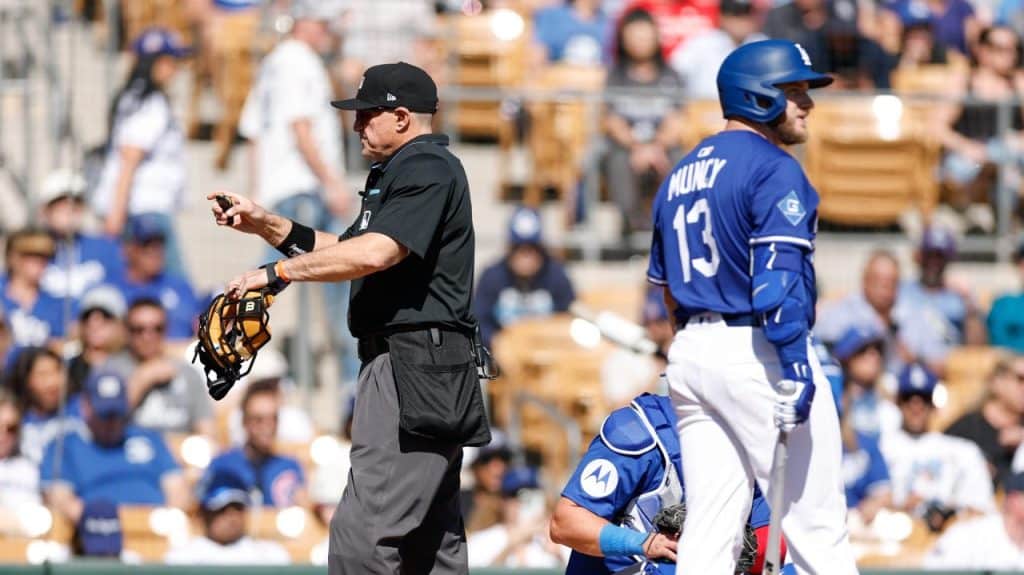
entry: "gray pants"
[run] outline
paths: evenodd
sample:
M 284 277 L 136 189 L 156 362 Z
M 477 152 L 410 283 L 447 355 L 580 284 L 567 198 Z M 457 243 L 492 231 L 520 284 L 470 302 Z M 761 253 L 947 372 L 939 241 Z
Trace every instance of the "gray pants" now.
M 418 439 L 399 432 L 398 401 L 389 353 L 380 355 L 364 366 L 360 374 L 352 431 L 351 468 L 347 485 L 330 526 L 329 575 L 393 574 L 426 575 L 468 574 L 466 541 L 459 505 L 459 475 L 462 458 L 462 446 Z

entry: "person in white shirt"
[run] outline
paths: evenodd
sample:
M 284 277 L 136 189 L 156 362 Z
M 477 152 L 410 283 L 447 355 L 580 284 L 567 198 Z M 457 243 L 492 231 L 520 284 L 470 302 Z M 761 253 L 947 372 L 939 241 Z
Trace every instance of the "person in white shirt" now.
M 213 475 L 206 484 L 202 486 L 201 515 L 204 535 L 195 537 L 180 545 L 172 547 L 165 556 L 166 564 L 219 565 L 285 565 L 291 563 L 290 554 L 277 542 L 254 539 L 246 535 L 247 511 L 250 501 L 246 483 L 235 474 L 225 472 Z
M 1006 492 L 1001 511 L 980 517 L 959 521 L 951 526 L 939 539 L 924 560 L 923 565 L 926 569 L 973 570 L 1019 572 L 1024 571 L 1024 473 L 1015 473 L 1007 477 L 1004 485 Z
M 900 373 L 897 401 L 902 417 L 901 428 L 881 435 L 880 448 L 890 470 L 894 506 L 925 519 L 931 529 L 938 531 L 952 514 L 979 512 L 988 513 L 995 510 L 992 484 L 984 458 L 977 446 L 970 441 L 936 432 L 927 431 L 934 409 L 933 394 L 939 380 L 921 364 L 911 364 Z
M 719 9 L 719 26 L 696 36 L 675 49 L 669 58 L 669 64 L 683 80 L 684 92 L 688 100 L 717 100 L 718 94 L 716 79 L 718 70 L 727 55 L 740 45 L 768 38 L 759 31 L 760 19 L 751 0 L 722 0 Z
M 289 36 L 270 52 L 260 65 L 258 77 L 245 101 L 238 131 L 249 140 L 251 197 L 275 213 L 308 226 L 341 234 L 349 208 L 354 204 L 351 192 L 344 180 L 342 133 L 338 113 L 329 105 L 334 96 L 332 85 L 321 55 L 332 48 L 331 24 L 340 19 L 343 9 L 336 0 L 296 0 L 290 9 L 294 24 Z M 354 382 L 358 375 L 359 363 L 355 353 L 355 342 L 347 328 L 348 282 L 336 282 L 322 286 L 330 326 L 333 347 L 339 350 L 338 365 L 343 381 Z M 270 248 L 266 259 L 275 260 L 282 256 Z
M 39 473 L 37 465 L 19 453 L 19 434 L 21 418 L 16 399 L 6 390 L 0 388 L 0 533 L 9 534 L 23 534 L 24 526 L 20 520 L 18 510 L 27 505 L 40 505 L 41 499 L 39 491 Z
M 184 207 L 187 174 L 183 131 L 174 116 L 166 90 L 178 70 L 178 61 L 189 54 L 175 34 L 163 28 L 149 28 L 132 43 L 135 60 L 129 79 L 113 101 L 106 156 L 100 177 L 92 196 L 92 208 L 102 217 L 104 232 L 114 237 L 122 234 L 128 217 L 146 213 L 157 214 L 165 226 L 168 270 L 184 276 L 185 269 L 171 218 Z

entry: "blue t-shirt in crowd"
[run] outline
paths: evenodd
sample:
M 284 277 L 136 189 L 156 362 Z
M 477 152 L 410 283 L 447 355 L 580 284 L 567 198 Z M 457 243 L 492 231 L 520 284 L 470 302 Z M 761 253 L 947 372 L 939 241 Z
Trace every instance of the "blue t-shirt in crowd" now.
M 534 15 L 534 30 L 536 41 L 546 48 L 549 61 L 554 62 L 562 61 L 575 64 L 600 64 L 609 58 L 610 22 L 600 11 L 593 20 L 582 20 L 571 5 L 565 5 L 538 10 Z
M 178 472 L 179 468 L 162 437 L 156 432 L 128 425 L 125 430 L 125 441 L 119 445 L 108 447 L 97 444 L 84 434 L 72 434 L 65 437 L 60 468 L 60 477 L 56 477 L 56 443 L 52 442 L 47 446 L 40 470 L 41 485 L 45 488 L 48 483 L 59 481 L 70 484 L 77 496 L 84 501 L 105 499 L 117 504 L 160 505 L 166 503 L 161 483 L 165 475 Z
M 80 394 L 75 394 L 68 397 L 66 402 L 63 417 L 56 413 L 44 414 L 30 408 L 22 416 L 19 447 L 22 454 L 37 463 L 42 459 L 45 448 L 59 433 L 76 434 L 85 431 L 85 424 L 81 418 L 80 405 Z
M 987 319 L 989 338 L 991 345 L 1008 348 L 1018 353 L 1024 353 L 1024 293 L 1013 295 L 1005 295 L 998 298 L 993 302 Z
M 844 481 L 846 498 L 848 508 L 854 508 L 863 500 L 879 489 L 887 488 L 890 483 L 890 477 L 887 465 L 878 446 L 878 438 L 856 432 L 858 449 L 852 452 L 844 450 L 842 458 L 842 472 Z
M 0 303 L 3 307 L 4 314 L 12 335 L 12 345 L 20 347 L 35 346 L 44 346 L 48 340 L 64 337 L 65 333 L 64 301 L 55 298 L 41 290 L 36 300 L 30 308 L 22 308 L 19 303 L 9 297 L 7 290 L 7 277 L 0 278 Z M 77 311 L 73 304 L 69 311 L 71 319 Z
M 212 460 L 206 472 L 207 479 L 219 473 L 232 473 L 261 493 L 263 505 L 275 507 L 284 507 L 294 504 L 295 492 L 305 484 L 304 474 L 298 461 L 287 456 L 273 455 L 258 465 L 248 459 L 243 448 L 239 447 L 225 452 Z
M 520 320 L 532 317 L 543 317 L 567 310 L 575 298 L 574 289 L 563 265 L 547 256 L 545 262 L 535 277 L 524 285 L 514 276 L 505 258 L 485 269 L 481 274 L 474 297 L 474 313 L 480 324 L 481 334 L 485 344 L 490 345 L 493 336 L 502 329 Z
M 77 301 L 91 288 L 119 277 L 123 274 L 124 263 L 121 254 L 121 246 L 109 237 L 79 234 L 70 242 L 58 242 L 56 253 L 45 271 L 41 284 L 43 290 L 58 299 L 69 295 Z
M 946 10 L 941 14 L 933 14 L 932 21 L 932 30 L 937 42 L 967 54 L 967 43 L 964 22 L 975 15 L 974 8 L 968 0 L 945 0 Z M 895 0 L 885 5 L 886 8 L 896 13 L 903 22 L 918 20 L 921 13 L 929 9 L 925 0 Z
M 963 344 L 965 335 L 964 331 L 968 310 L 966 303 L 960 294 L 948 289 L 928 290 L 918 281 L 910 281 L 902 283 L 898 296 L 898 300 L 905 302 L 916 307 L 922 306 L 931 308 L 943 316 L 954 329 L 956 343 Z
M 154 299 L 162 303 L 167 315 L 166 337 L 173 339 L 184 339 L 193 338 L 195 334 L 194 321 L 201 311 L 198 298 L 188 281 L 181 277 L 164 272 L 146 284 L 130 282 L 124 274 L 114 284 L 122 293 L 128 306 L 141 298 Z

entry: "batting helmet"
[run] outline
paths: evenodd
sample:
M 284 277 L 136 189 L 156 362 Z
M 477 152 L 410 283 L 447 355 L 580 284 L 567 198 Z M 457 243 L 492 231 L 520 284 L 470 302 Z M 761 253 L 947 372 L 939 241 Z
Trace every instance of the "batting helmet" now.
M 786 110 L 786 100 L 784 93 L 777 86 L 785 83 L 807 81 L 812 89 L 832 84 L 833 78 L 813 71 L 808 53 L 798 44 L 784 40 L 766 40 L 746 44 L 731 52 L 721 65 L 717 77 L 719 99 L 725 118 L 738 117 L 761 123 L 766 123 L 776 119 Z

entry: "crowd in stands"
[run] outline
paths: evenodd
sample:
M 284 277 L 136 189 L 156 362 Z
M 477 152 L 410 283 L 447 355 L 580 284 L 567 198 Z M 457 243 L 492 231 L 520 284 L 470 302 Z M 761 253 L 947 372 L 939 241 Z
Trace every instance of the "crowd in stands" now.
M 347 441 L 339 434 L 340 455 L 330 466 L 314 468 L 281 446 L 310 443 L 318 433 L 309 413 L 295 406 L 287 359 L 273 348 L 262 352 L 249 376 L 220 404 L 209 400 L 202 373 L 188 362 L 196 321 L 208 295 L 195 288 L 174 221 L 187 204 L 187 138 L 166 88 L 194 52 L 169 30 L 153 28 L 130 40 L 131 71 L 111 102 L 102 158 L 91 174 L 55 172 L 33 193 L 38 209 L 29 225 L 4 236 L 4 273 L 0 279 L 0 510 L 44 503 L 77 528 L 72 553 L 123 557 L 117 505 L 171 506 L 198 516 L 201 534 L 170 549 L 167 563 L 287 563 L 289 551 L 247 534 L 247 514 L 257 508 L 304 507 L 326 526 L 347 478 Z M 1011 137 L 999 132 L 995 102 L 1021 93 L 1020 36 L 1024 31 L 1024 4 L 1018 1 L 900 0 L 873 3 L 850 0 L 596 0 L 493 2 L 485 8 L 516 7 L 530 16 L 531 63 L 603 66 L 607 71 L 601 166 L 626 232 L 649 230 L 649 199 L 683 152 L 679 110 L 685 101 L 714 98 L 716 65 L 737 45 L 770 36 L 798 40 L 817 69 L 836 75 L 845 90 L 889 89 L 896 70 L 939 63 L 957 71 L 948 88 L 989 105 L 936 104 L 942 119 L 943 171 L 950 206 L 965 213 L 970 227 L 992 230 L 991 211 L 996 183 L 1020 187 L 1024 111 L 1013 109 Z M 959 231 L 934 223 L 923 230 L 909 271 L 894 253 L 878 249 L 864 262 L 860 287 L 820 303 L 816 329 L 841 413 L 847 503 L 859 523 L 869 526 L 880 514 L 902 510 L 939 532 L 955 520 L 927 561 L 949 567 L 986 567 L 999 550 L 967 558 L 963 550 L 983 532 L 992 546 L 1017 541 L 1009 527 L 1024 533 L 1024 290 L 987 301 L 967 282 L 946 272 L 958 256 Z M 342 231 L 359 199 L 346 184 L 341 118 L 329 108 L 336 80 L 353 87 L 367 66 L 387 61 L 410 60 L 444 77 L 432 43 L 440 36 L 438 14 L 462 9 L 466 3 L 417 0 L 292 1 L 290 32 L 262 60 L 240 117 L 239 132 L 249 141 L 250 194 L 272 209 L 317 228 Z M 463 504 L 472 566 L 542 567 L 563 565 L 567 551 L 552 544 L 545 531 L 550 481 L 497 430 L 492 445 L 466 450 Z M 566 313 L 578 295 L 556 251 L 547 246 L 540 211 L 519 206 L 507 224 L 507 249 L 500 259 L 481 267 L 474 303 L 485 343 L 500 346 L 500 333 L 521 321 Z M 601 367 L 603 405 L 614 409 L 641 392 L 665 393 L 659 378 L 675 324 L 655 290 L 647 290 L 635 318 L 662 357 L 619 349 Z M 1001 348 L 981 401 L 942 429 L 935 429 L 951 352 L 964 345 Z M 346 324 L 348 286 L 341 284 L 323 290 L 341 384 L 353 381 L 359 368 Z M 261 7 L 257 0 L 194 0 L 187 3 L 198 28 L 196 43 L 211 42 L 224 18 Z M 173 439 L 187 435 L 204 437 L 216 448 L 198 479 L 189 477 Z M 16 533 L 20 526 L 0 512 L 0 532 Z M 1013 256 L 1024 289 L 1023 243 Z M 328 69 L 321 55 L 341 54 L 339 68 Z

